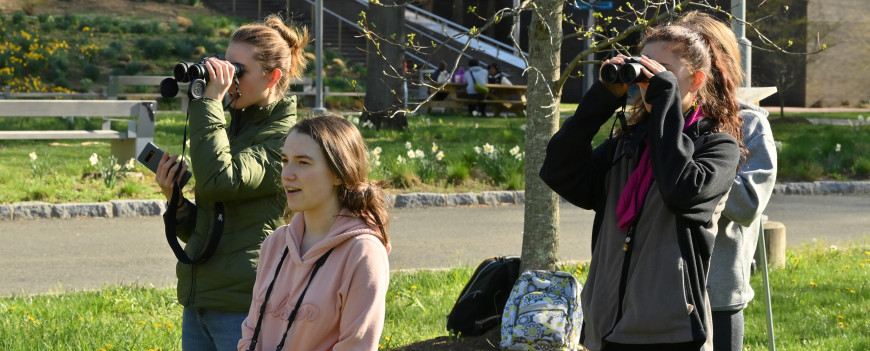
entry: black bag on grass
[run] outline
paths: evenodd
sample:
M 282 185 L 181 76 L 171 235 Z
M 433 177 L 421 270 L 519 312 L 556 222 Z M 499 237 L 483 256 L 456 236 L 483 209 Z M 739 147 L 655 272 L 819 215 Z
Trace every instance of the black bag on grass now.
M 503 311 L 512 288 L 519 275 L 521 259 L 517 256 L 501 256 L 488 258 L 477 267 L 470 280 L 463 289 L 457 301 L 447 318 L 447 329 L 456 334 L 474 336 L 482 334 L 488 330 L 499 325 Z

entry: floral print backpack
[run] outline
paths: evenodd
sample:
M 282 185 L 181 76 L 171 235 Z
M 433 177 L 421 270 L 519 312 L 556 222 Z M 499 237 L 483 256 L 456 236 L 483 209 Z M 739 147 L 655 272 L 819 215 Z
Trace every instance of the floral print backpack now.
M 580 294 L 582 287 L 572 274 L 560 271 L 525 271 L 517 281 L 512 290 L 502 316 L 501 339 L 500 345 L 503 349 L 514 350 L 578 350 L 582 315 L 580 304 Z

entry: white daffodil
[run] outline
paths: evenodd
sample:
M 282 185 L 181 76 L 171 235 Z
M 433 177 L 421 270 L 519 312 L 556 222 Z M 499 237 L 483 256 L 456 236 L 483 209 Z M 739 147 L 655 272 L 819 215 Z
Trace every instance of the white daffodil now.
M 130 158 L 126 163 L 125 166 L 128 169 L 133 169 L 135 166 L 135 160 L 134 158 Z
M 477 129 L 479 128 L 479 124 L 477 123 L 475 123 L 474 128 Z
M 94 153 L 90 156 L 89 160 L 92 166 L 98 165 L 96 164 L 99 163 L 99 156 L 95 153 Z
M 522 130 L 525 131 L 527 127 L 526 128 L 526 124 L 522 124 L 521 127 Z
M 433 141 L 432 146 L 432 152 L 434 153 L 438 151 L 438 147 Z
M 443 151 L 439 151 L 436 155 L 436 159 L 439 161 L 440 161 L 444 158 L 444 154 Z
M 377 160 L 375 162 L 375 166 L 379 166 L 381 165 L 381 161 Z
M 474 151 L 478 154 L 479 154 L 483 151 L 482 150 L 479 146 L 475 146 L 474 149 Z
M 495 148 L 491 145 L 487 143 L 486 143 L 483 148 L 485 153 L 487 154 L 491 154 L 495 152 Z
M 406 141 L 405 145 L 406 149 L 412 149 L 412 145 L 410 141 Z
M 358 125 L 359 123 L 359 119 L 358 117 L 354 117 L 352 118 L 352 122 L 354 125 Z
M 835 152 L 840 152 L 841 150 L 841 144 L 837 143 L 835 147 Z
M 522 160 L 524 156 L 524 153 L 518 153 L 514 155 L 515 159 L 520 160 Z
M 191 147 L 190 146 L 190 139 L 187 139 L 185 143 L 187 148 Z
M 414 150 L 411 150 L 409 149 L 406 154 L 409 159 L 411 159 L 415 158 L 415 154 Z
M 520 151 L 520 150 L 519 146 L 515 146 L 515 147 L 509 150 L 510 154 L 516 156 Z
M 859 114 L 857 117 L 857 118 L 860 122 L 864 122 L 864 116 Z
M 29 156 L 32 161 L 38 160 L 36 159 L 38 158 L 36 153 L 35 152 L 31 152 L 30 154 L 29 152 Z
M 379 157 L 382 151 L 381 147 L 375 147 L 372 152 L 373 154 L 376 158 Z
M 397 162 L 398 164 L 402 164 L 406 161 L 405 160 L 401 155 L 398 155 L 397 158 Z
M 415 152 L 416 159 L 417 158 L 421 158 L 425 157 L 425 153 L 422 150 L 418 149 Z
M 113 166 L 113 170 L 115 171 L 119 171 L 121 169 L 121 165 L 120 164 L 116 164 Z
M 782 150 L 783 146 L 783 143 L 780 141 L 775 141 L 775 146 L 778 152 Z

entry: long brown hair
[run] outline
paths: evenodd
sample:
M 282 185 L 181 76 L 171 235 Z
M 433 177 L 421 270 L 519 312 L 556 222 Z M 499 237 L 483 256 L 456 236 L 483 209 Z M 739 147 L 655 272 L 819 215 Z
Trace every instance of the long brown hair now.
M 308 61 L 304 55 L 304 47 L 312 41 L 306 27 L 287 27 L 279 16 L 274 14 L 266 17 L 263 22 L 245 25 L 237 29 L 231 37 L 231 42 L 237 42 L 249 44 L 255 48 L 254 59 L 260 63 L 265 72 L 271 72 L 275 69 L 280 69 L 283 73 L 281 78 L 276 85 L 276 92 L 281 98 L 290 85 L 290 79 L 301 77 Z
M 341 183 L 338 193 L 341 206 L 347 209 L 355 216 L 363 219 L 370 227 L 381 235 L 382 244 L 386 245 L 390 241 L 387 234 L 389 219 L 386 201 L 382 184 L 378 182 L 368 182 L 366 178 L 368 170 L 368 158 L 364 141 L 357 128 L 347 120 L 337 115 L 328 114 L 305 119 L 297 123 L 288 134 L 295 131 L 310 136 L 320 147 L 333 174 L 340 179 Z
M 668 44 L 668 48 L 674 52 L 685 66 L 692 72 L 700 71 L 706 73 L 707 79 L 699 91 L 698 96 L 704 116 L 714 121 L 714 130 L 732 135 L 743 150 L 742 135 L 742 119 L 739 114 L 739 106 L 736 94 L 742 75 L 739 71 L 734 71 L 733 55 L 724 51 L 709 34 L 681 25 L 651 27 L 645 34 L 641 47 L 653 42 L 664 42 Z M 632 119 L 638 121 L 646 117 L 647 113 L 641 100 L 637 101 Z M 732 39 L 736 46 L 736 41 L 732 34 Z

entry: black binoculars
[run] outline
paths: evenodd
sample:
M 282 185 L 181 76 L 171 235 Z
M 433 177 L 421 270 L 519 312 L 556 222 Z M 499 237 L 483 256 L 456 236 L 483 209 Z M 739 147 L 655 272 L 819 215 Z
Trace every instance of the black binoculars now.
M 204 58 L 200 63 L 182 62 L 175 65 L 173 72 L 174 78 L 166 78 L 161 84 L 161 95 L 165 97 L 174 97 L 178 92 L 177 82 L 184 83 L 190 82 L 188 94 L 191 99 L 200 99 L 203 97 L 209 76 L 206 64 L 208 58 Z M 231 62 L 235 69 L 234 78 L 239 78 L 245 73 L 242 64 Z M 221 56 L 213 56 L 221 60 L 226 60 Z
M 620 65 L 611 63 L 605 64 L 602 68 L 600 73 L 602 82 L 609 84 L 621 83 L 626 84 L 631 84 L 648 81 L 648 78 L 642 72 L 643 65 L 640 62 L 641 57 L 631 57 L 624 59 L 624 64 Z

